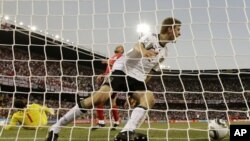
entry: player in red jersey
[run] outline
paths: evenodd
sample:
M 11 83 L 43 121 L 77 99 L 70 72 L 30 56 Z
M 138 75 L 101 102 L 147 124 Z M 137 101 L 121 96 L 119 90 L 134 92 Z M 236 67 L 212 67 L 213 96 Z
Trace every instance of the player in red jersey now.
M 114 53 L 116 53 L 108 60 L 103 61 L 103 63 L 107 64 L 106 70 L 105 71 L 103 75 L 99 75 L 96 80 L 98 84 L 102 84 L 105 76 L 109 74 L 112 69 L 112 67 L 116 60 L 120 58 L 124 52 L 124 49 L 122 45 L 118 45 L 115 49 Z M 116 103 L 117 95 L 116 93 L 111 96 L 112 106 L 112 112 L 114 119 L 113 128 L 110 130 L 115 130 L 118 125 L 119 127 L 119 114 L 117 105 Z M 103 106 L 102 104 L 97 106 L 97 114 L 98 122 L 97 126 L 93 127 L 92 129 L 94 130 L 105 126 L 104 112 L 103 107 L 104 109 L 104 104 Z

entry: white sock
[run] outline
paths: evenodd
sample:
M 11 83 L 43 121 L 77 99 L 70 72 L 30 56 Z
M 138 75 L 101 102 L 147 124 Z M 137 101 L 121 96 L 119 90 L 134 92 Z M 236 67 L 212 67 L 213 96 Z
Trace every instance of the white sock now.
M 98 123 L 101 124 L 105 124 L 105 121 L 103 120 L 99 120 Z
M 131 117 L 128 121 L 125 126 L 122 130 L 121 132 L 128 131 L 134 131 L 140 122 L 143 118 L 146 112 L 146 111 L 145 109 L 140 107 L 136 107 L 132 112 Z
M 120 122 L 118 121 L 114 121 L 113 124 L 115 124 L 119 125 Z
M 54 124 L 50 127 L 50 131 L 54 131 L 54 133 L 57 133 L 55 134 L 59 133 L 62 127 L 63 126 L 64 126 L 70 123 L 79 117 L 82 113 L 77 103 L 72 109 L 71 109 L 62 117 Z

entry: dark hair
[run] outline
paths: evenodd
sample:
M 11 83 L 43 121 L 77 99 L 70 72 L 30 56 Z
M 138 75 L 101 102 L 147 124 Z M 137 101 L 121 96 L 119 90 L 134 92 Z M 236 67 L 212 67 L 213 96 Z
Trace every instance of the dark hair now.
M 15 100 L 14 105 L 15 108 L 23 108 L 27 105 L 21 100 Z
M 163 20 L 160 33 L 163 34 L 165 34 L 168 30 L 168 28 L 173 28 L 177 25 L 181 25 L 181 21 L 177 19 L 170 17 L 167 18 Z
M 123 46 L 121 45 L 119 45 L 115 48 L 114 53 L 118 53 L 120 52 L 116 50 L 119 48 L 123 48 Z M 122 53 L 121 51 L 121 54 L 125 53 L 124 52 L 124 48 Z

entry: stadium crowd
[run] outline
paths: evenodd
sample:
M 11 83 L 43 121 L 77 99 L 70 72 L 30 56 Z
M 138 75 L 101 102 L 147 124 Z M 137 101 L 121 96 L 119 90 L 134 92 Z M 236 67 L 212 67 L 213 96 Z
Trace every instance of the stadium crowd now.
M 1 81 L 5 81 L 5 83 L 14 84 L 13 77 L 15 80 L 15 85 L 21 87 L 29 87 L 30 85 L 35 89 L 45 89 L 48 91 L 57 92 L 66 91 L 70 92 L 78 90 L 79 91 L 92 91 L 99 86 L 97 85 L 92 86 L 92 79 L 93 73 L 92 68 L 84 67 L 80 65 L 76 66 L 76 61 L 73 62 L 57 60 L 52 58 L 46 61 L 42 60 L 44 56 L 37 54 L 35 54 L 31 57 L 28 54 L 21 50 L 16 50 L 13 54 L 11 47 L 0 47 L 0 75 L 3 76 Z M 33 58 L 31 60 L 29 58 Z
M 232 74 L 222 73 L 220 74 L 209 73 L 205 74 L 161 74 L 153 76 L 147 85 L 149 89 L 153 90 L 155 93 L 156 103 L 152 110 L 149 111 L 149 120 L 203 120 L 217 118 L 229 119 L 226 117 L 237 117 L 237 119 L 245 119 L 249 118 L 248 113 L 250 105 L 250 76 L 248 73 L 238 74 Z M 30 93 L 25 95 L 28 96 L 29 103 L 36 103 L 50 107 L 55 109 L 57 114 L 54 116 L 50 116 L 49 119 L 56 119 L 65 114 L 67 110 L 74 106 L 74 100 L 68 100 L 69 95 L 59 101 L 60 92 L 66 92 L 75 94 L 78 92 L 87 92 L 89 93 L 95 90 L 99 87 L 94 81 L 97 74 L 93 74 L 93 68 L 86 67 L 81 65 L 77 65 L 77 61 L 64 61 L 51 58 L 46 60 L 41 55 L 33 53 L 30 55 L 21 50 L 16 49 L 13 52 L 11 47 L 6 47 L 0 46 L 0 84 L 21 87 L 31 87 L 34 89 L 46 89 L 46 92 L 40 94 Z M 13 98 L 19 94 L 3 92 L 0 95 L 0 118 L 6 118 L 12 112 L 10 109 L 12 105 Z M 119 95 L 118 107 L 121 110 L 120 115 L 123 120 L 127 119 L 129 111 L 125 109 L 124 110 L 125 96 Z M 108 119 L 110 110 L 105 110 L 107 120 Z M 87 114 L 81 119 L 89 119 L 92 117 L 85 116 L 89 114 Z M 52 96 L 44 97 L 44 95 L 58 95 L 56 98 Z M 105 108 L 110 109 L 108 103 Z M 46 94 L 50 92 L 53 94 Z

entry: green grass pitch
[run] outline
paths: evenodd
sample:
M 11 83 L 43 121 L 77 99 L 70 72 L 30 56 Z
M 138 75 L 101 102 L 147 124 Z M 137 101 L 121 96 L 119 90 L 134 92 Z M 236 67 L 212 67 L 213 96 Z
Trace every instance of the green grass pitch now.
M 150 141 L 187 141 L 189 137 L 190 141 L 209 141 L 208 136 L 207 127 L 207 123 L 170 123 L 172 124 L 164 123 L 150 123 L 150 127 L 148 124 L 144 124 L 138 129 L 136 131 L 141 133 L 148 134 Z M 114 131 L 109 130 L 111 126 L 107 125 L 104 128 L 93 131 L 90 130 L 90 125 L 85 124 L 81 125 L 77 124 L 79 125 L 73 126 L 68 126 L 62 129 L 59 135 L 59 141 L 70 141 L 68 140 L 75 141 L 113 141 L 115 135 L 122 129 L 123 125 L 119 126 L 121 127 Z M 44 141 L 47 133 L 48 127 L 41 127 L 36 130 L 28 130 L 21 128 L 16 127 L 10 130 L 3 130 L 2 134 L 0 137 L 0 141 Z M 229 141 L 229 135 L 227 137 L 221 141 Z M 1 127 L 0 131 L 2 131 Z

